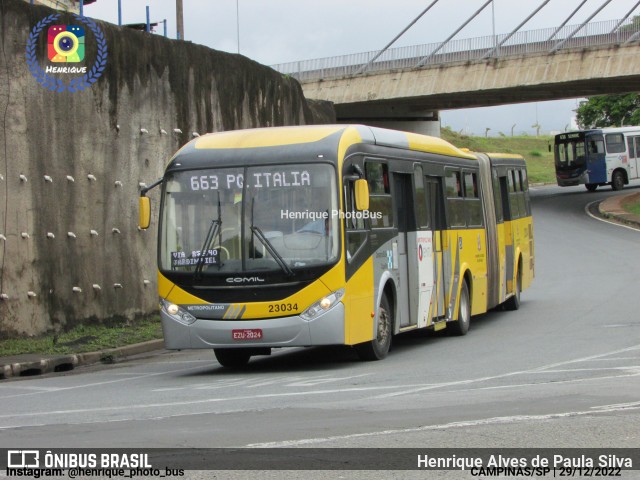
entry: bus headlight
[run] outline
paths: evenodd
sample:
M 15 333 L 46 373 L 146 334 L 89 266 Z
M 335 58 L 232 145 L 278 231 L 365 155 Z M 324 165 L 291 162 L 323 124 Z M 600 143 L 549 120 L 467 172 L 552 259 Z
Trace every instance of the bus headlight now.
M 161 298 L 161 309 L 168 315 L 175 320 L 186 325 L 190 325 L 198 319 L 194 316 L 184 309 L 175 304 L 169 302 Z
M 329 310 L 339 303 L 340 299 L 344 296 L 344 289 L 340 289 L 335 291 L 319 300 L 306 309 L 300 316 L 303 320 L 309 321 L 314 319 L 323 313 Z

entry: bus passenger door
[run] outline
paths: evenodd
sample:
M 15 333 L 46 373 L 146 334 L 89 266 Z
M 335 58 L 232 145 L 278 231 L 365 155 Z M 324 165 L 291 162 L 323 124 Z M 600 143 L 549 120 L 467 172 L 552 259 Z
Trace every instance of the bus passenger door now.
M 640 161 L 640 136 L 637 136 L 628 138 L 629 162 L 629 179 L 638 178 L 639 174 L 638 169 L 638 164 Z
M 415 326 L 418 320 L 418 314 L 417 310 L 418 300 L 417 262 L 408 260 L 408 252 L 417 252 L 414 213 L 412 175 L 393 172 L 394 181 L 395 213 L 397 220 L 398 233 L 397 242 L 398 274 L 399 273 L 397 310 L 400 328 Z
M 433 243 L 433 282 L 434 286 L 432 296 L 432 311 L 431 316 L 435 319 L 442 319 L 445 314 L 445 293 L 444 272 L 445 268 L 444 261 L 444 234 L 444 202 L 443 193 L 440 179 L 437 177 L 425 176 L 425 193 L 427 204 L 428 212 L 430 219 L 429 226 L 432 233 Z
M 514 264 L 514 245 L 511 204 L 509 200 L 509 193 L 514 191 L 513 170 L 508 170 L 506 176 L 499 176 L 500 194 L 502 199 L 502 203 L 504 220 L 505 276 L 504 282 L 505 288 L 504 294 L 500 300 L 504 300 L 508 294 L 513 292 Z
M 606 156 L 603 136 L 599 134 L 591 134 L 586 139 L 586 168 L 588 175 L 586 182 L 587 183 L 595 184 L 606 183 L 608 178 Z M 576 143 L 576 152 L 581 147 L 581 143 Z

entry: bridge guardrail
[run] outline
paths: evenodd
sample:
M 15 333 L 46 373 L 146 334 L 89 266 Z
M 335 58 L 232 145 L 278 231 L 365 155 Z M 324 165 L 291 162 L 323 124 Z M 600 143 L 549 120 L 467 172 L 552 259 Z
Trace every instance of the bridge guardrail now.
M 629 19 L 621 24 L 619 20 L 602 21 L 585 24 L 573 37 L 568 38 L 579 25 L 566 25 L 559 29 L 557 27 L 517 32 L 502 45 L 498 49 L 494 50 L 509 34 L 454 40 L 443 46 L 435 55 L 431 55 L 442 43 L 435 43 L 393 48 L 388 49 L 374 62 L 368 68 L 365 73 L 380 71 L 414 68 L 418 63 L 426 61 L 420 68 L 481 60 L 488 54 L 493 58 L 502 58 L 511 56 L 542 53 L 551 51 L 564 41 L 559 50 L 620 44 L 630 39 L 640 32 L 640 23 Z M 324 79 L 353 76 L 380 51 L 371 51 L 359 53 L 271 65 L 275 70 L 293 77 L 303 82 Z

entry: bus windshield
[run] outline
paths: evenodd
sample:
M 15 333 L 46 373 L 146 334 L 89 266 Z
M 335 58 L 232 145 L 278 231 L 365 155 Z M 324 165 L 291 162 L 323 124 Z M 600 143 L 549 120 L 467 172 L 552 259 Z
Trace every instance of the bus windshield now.
M 288 164 L 275 166 L 260 166 L 181 171 L 168 173 L 163 191 L 160 236 L 160 270 L 191 272 L 197 275 L 228 274 L 232 272 L 279 271 L 294 276 L 295 270 L 337 262 L 339 243 L 338 200 L 335 169 L 327 164 Z
M 560 138 L 556 140 L 555 151 L 555 160 L 557 168 L 575 168 L 585 164 L 585 149 L 584 147 L 585 139 L 584 135 L 575 134 L 573 135 L 561 135 Z

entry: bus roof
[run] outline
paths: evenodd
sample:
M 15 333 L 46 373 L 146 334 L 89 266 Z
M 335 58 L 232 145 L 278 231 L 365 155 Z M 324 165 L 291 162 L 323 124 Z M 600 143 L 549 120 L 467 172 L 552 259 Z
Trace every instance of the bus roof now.
M 333 143 L 336 149 L 344 151 L 350 146 L 358 143 L 371 144 L 409 150 L 434 153 L 475 160 L 474 156 L 461 150 L 442 139 L 418 134 L 361 125 L 316 125 L 314 126 L 299 126 L 277 127 L 238 130 L 214 133 L 203 135 L 191 141 L 184 146 L 174 155 L 174 159 L 178 157 L 201 156 L 204 150 L 214 150 L 245 149 L 267 147 L 279 147 L 292 145 L 309 144 L 325 140 Z
M 507 153 L 493 153 L 487 152 L 486 155 L 493 159 L 510 160 L 514 159 L 519 160 L 524 160 L 523 156 L 519 154 Z
M 594 128 L 590 129 L 569 131 L 561 133 L 556 135 L 556 138 L 561 137 L 568 135 L 575 134 L 600 133 L 604 134 L 611 133 L 619 133 L 640 132 L 640 126 L 627 126 L 625 127 L 612 127 Z

